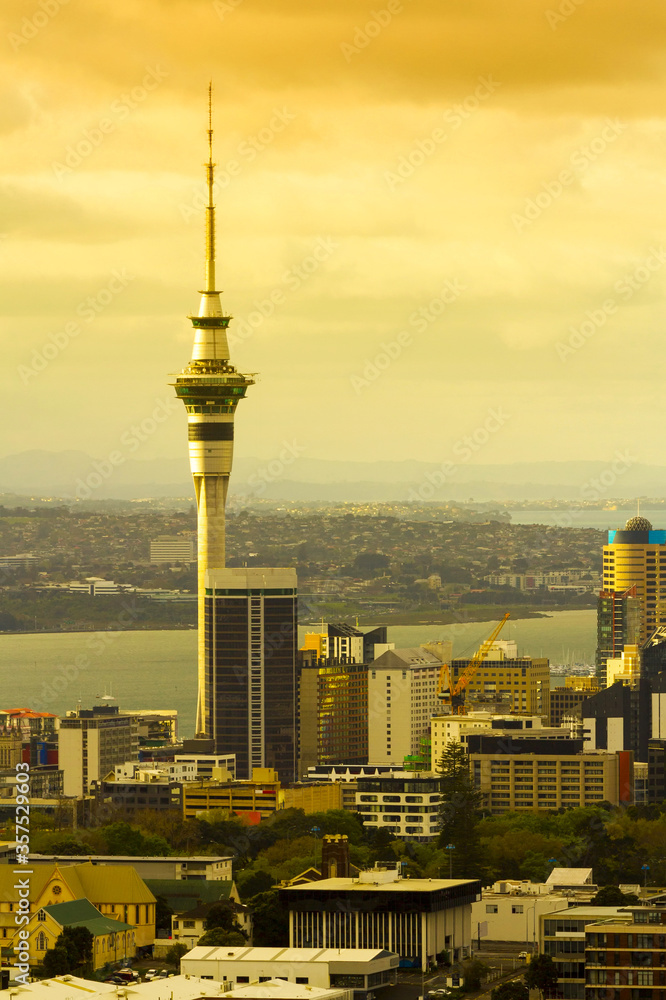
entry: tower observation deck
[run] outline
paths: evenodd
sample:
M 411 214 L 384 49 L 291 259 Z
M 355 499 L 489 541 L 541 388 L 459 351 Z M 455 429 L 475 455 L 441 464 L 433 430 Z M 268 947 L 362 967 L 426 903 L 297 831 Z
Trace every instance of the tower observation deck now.
M 198 313 L 189 317 L 194 328 L 194 341 L 191 361 L 175 379 L 175 393 L 184 403 L 187 411 L 189 456 L 196 497 L 198 524 L 198 668 L 197 733 L 207 734 L 206 685 L 205 578 L 207 570 L 225 567 L 225 508 L 233 456 L 234 420 L 236 407 L 254 381 L 253 377 L 239 373 L 231 363 L 227 335 L 231 316 L 223 312 L 215 275 L 215 207 L 213 202 L 214 170 L 212 155 L 212 89 L 209 87 L 208 160 L 206 167 L 208 198 L 206 213 L 205 286 L 202 291 Z

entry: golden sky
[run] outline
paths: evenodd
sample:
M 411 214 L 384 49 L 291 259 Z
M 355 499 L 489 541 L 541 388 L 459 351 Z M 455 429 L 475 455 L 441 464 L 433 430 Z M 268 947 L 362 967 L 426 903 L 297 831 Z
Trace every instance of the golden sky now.
M 459 442 L 502 414 L 472 462 L 586 459 L 611 461 L 617 449 L 630 449 L 635 460 L 662 464 L 664 299 L 666 286 L 665 163 L 666 8 L 660 3 L 595 0 L 350 0 L 3 0 L 0 37 L 1 257 L 4 455 L 30 448 L 79 449 L 102 459 L 165 400 L 165 418 L 133 458 L 175 457 L 186 452 L 185 413 L 170 404 L 169 376 L 187 364 L 193 334 L 186 315 L 196 310 L 203 271 L 203 199 L 207 86 L 213 79 L 218 231 L 218 282 L 234 321 L 233 363 L 258 377 L 236 417 L 236 454 L 270 459 L 291 441 L 309 458 L 450 460 Z

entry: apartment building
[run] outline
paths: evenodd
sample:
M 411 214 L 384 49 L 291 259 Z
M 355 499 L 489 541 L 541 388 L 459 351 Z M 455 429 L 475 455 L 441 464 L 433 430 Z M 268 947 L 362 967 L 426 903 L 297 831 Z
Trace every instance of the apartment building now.
M 561 741 L 518 741 L 512 743 L 504 738 L 473 736 L 469 739 L 470 766 L 476 787 L 483 793 L 485 806 L 493 815 L 512 810 L 525 811 L 553 810 L 598 804 L 607 801 L 614 805 L 629 804 L 633 801 L 633 756 L 630 751 L 583 753 L 581 740 L 570 740 L 568 749 Z

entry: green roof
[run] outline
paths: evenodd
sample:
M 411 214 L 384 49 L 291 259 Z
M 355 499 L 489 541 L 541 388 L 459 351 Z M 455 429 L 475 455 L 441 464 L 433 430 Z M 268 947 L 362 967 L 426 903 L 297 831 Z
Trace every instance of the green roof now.
M 233 886 L 233 880 L 161 879 L 145 879 L 145 884 L 155 897 L 162 896 L 174 912 L 185 912 L 196 908 L 201 905 L 230 899 Z
M 62 927 L 72 926 L 70 927 L 84 926 L 95 936 L 110 933 L 115 933 L 129 929 L 135 926 L 105 916 L 87 899 L 83 898 L 42 907 L 44 911 Z

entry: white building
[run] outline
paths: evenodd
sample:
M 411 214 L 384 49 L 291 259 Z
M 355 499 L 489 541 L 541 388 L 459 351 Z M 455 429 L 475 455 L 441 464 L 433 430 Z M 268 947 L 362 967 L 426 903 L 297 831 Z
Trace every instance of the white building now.
M 231 988 L 231 983 L 217 982 L 184 974 L 168 978 L 167 983 L 159 978 L 146 983 L 116 985 L 88 980 L 69 975 L 24 984 L 18 983 L 10 988 L 12 996 L 32 1000 L 72 1000 L 73 996 L 84 997 L 88 1000 L 124 1000 L 131 996 L 135 1000 L 163 1000 L 167 996 L 172 1000 L 205 1000 L 222 997 L 234 1000 L 352 1000 L 352 991 L 344 989 L 326 989 L 293 983 L 278 979 Z
M 422 842 L 430 842 L 438 836 L 440 827 L 441 780 L 430 774 L 403 771 L 382 776 L 359 778 L 357 782 L 356 800 L 356 810 L 362 817 L 364 825 L 373 830 L 385 829 L 394 836 L 403 840 Z
M 160 536 L 150 542 L 150 563 L 155 564 L 168 564 L 191 563 L 195 561 L 195 555 L 194 540 L 192 536 Z
M 339 949 L 264 947 L 199 947 L 194 948 L 181 959 L 181 972 L 232 984 L 232 988 L 243 984 L 277 978 L 293 983 L 324 988 L 339 986 L 350 988 L 353 983 L 356 996 L 364 996 L 368 990 L 396 984 L 399 956 L 382 949 Z
M 420 738 L 428 733 L 431 718 L 439 704 L 437 690 L 442 661 L 433 653 L 423 647 L 390 650 L 384 653 L 370 665 L 368 672 L 368 758 L 371 764 L 403 763 L 405 756 L 418 752 Z
M 480 733 L 496 736 L 508 735 L 513 740 L 524 738 L 535 739 L 552 739 L 569 740 L 574 736 L 571 725 L 556 727 L 545 727 L 541 716 L 535 715 L 494 714 L 490 712 L 480 710 L 470 712 L 464 715 L 445 715 L 433 716 L 431 720 L 431 749 L 433 766 L 436 765 L 448 743 L 455 742 L 467 748 L 469 736 Z
M 413 879 L 401 877 L 399 861 L 394 869 L 378 867 L 361 873 L 357 878 L 331 878 L 279 890 L 281 902 L 289 909 L 290 947 L 386 949 L 398 953 L 402 965 L 428 969 L 440 952 L 447 951 L 453 962 L 468 957 L 471 949 L 471 911 L 474 901 L 481 898 L 481 882 L 471 879 Z
M 553 891 L 551 887 L 543 883 L 513 880 L 502 880 L 483 890 L 481 899 L 472 904 L 472 935 L 476 939 L 498 942 L 513 942 L 528 945 L 534 952 L 538 941 L 540 916 L 568 906 L 568 898 L 562 893 Z
M 64 776 L 64 795 L 80 797 L 89 792 L 93 781 L 99 781 L 114 770 L 115 766 L 138 756 L 138 737 L 134 720 L 129 716 L 119 714 L 117 707 L 105 706 L 94 706 L 92 710 L 77 709 L 61 719 L 58 739 L 59 753 L 59 766 Z

